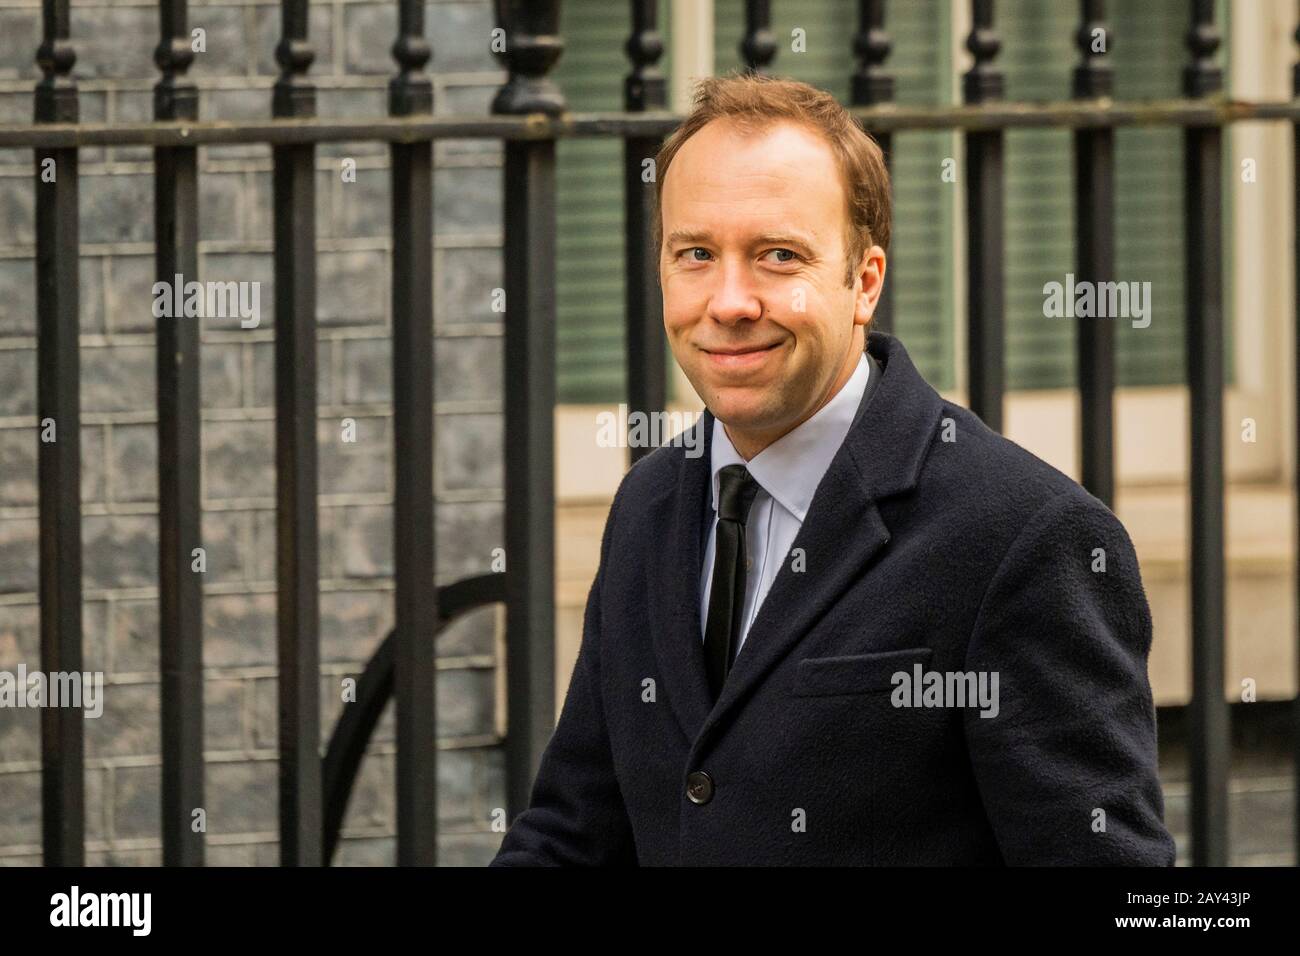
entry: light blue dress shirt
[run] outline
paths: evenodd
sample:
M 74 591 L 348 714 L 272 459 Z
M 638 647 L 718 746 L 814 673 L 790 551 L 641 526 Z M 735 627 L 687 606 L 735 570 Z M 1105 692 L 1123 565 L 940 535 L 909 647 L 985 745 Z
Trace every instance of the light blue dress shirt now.
M 846 436 L 856 414 L 868 380 L 870 365 L 864 352 L 852 376 L 830 401 L 804 422 L 746 462 L 734 448 L 721 422 L 714 419 L 711 449 L 711 479 L 713 516 L 701 572 L 700 638 L 704 639 L 714 562 L 720 470 L 730 464 L 744 465 L 760 487 L 746 521 L 747 575 L 739 648 L 743 645 L 760 605 L 787 559 L 820 482 Z

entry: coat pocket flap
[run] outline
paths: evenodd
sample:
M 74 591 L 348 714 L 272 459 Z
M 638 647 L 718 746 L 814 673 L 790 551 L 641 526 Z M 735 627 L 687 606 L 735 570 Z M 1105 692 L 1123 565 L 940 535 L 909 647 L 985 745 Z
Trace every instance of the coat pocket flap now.
M 916 647 L 867 654 L 803 659 L 799 662 L 793 691 L 795 696 L 812 696 L 865 693 L 893 689 L 893 674 L 902 671 L 910 674 L 915 664 L 927 665 L 932 655 L 932 648 Z

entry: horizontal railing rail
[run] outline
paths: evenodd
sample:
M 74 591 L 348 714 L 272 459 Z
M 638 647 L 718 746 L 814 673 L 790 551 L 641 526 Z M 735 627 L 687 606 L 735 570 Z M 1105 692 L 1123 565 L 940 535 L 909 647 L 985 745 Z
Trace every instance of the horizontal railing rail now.
M 450 139 L 496 139 L 506 141 L 531 141 L 577 137 L 662 137 L 674 131 L 684 117 L 666 110 L 637 114 L 615 113 L 567 113 L 557 116 L 540 113 L 515 117 L 429 117 L 272 119 L 231 121 L 0 125 L 0 148 L 55 148 L 142 145 L 162 147 L 267 144 L 280 145 L 352 141 L 403 143 Z M 1096 128 L 1217 126 L 1250 121 L 1300 121 L 1300 100 L 1268 101 L 1167 99 L 1144 101 L 1029 102 L 947 107 L 905 106 L 845 107 L 871 133 L 947 130 L 973 131 L 1042 128 L 1088 129 Z

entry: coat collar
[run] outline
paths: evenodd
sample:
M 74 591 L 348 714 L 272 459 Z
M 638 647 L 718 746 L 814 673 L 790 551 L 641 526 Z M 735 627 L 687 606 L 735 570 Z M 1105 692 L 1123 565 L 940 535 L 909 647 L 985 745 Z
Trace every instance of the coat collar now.
M 701 746 L 707 735 L 799 641 L 845 591 L 891 536 L 876 507 L 879 500 L 914 489 L 940 417 L 944 401 L 918 373 L 898 338 L 883 332 L 871 331 L 865 349 L 875 362 L 852 426 L 821 481 L 792 549 L 802 549 L 803 571 L 794 571 L 788 559 L 767 593 L 716 704 L 710 708 L 699 612 L 703 530 L 709 494 L 713 415 L 706 410 L 697 423 L 702 455 L 682 458 L 667 546 L 662 549 L 656 588 L 651 596 L 654 650 L 668 681 L 668 697 L 687 739 Z

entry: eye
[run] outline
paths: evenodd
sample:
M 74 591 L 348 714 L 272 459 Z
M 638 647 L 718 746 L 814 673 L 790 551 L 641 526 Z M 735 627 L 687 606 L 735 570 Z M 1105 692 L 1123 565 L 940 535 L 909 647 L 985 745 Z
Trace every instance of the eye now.
M 783 263 L 788 263 L 803 258 L 792 250 L 783 248 L 769 250 L 768 255 L 774 252 L 779 253 L 788 253 L 791 258 L 780 259 L 776 261 Z
M 681 250 L 678 255 L 694 252 L 702 252 L 708 255 L 708 252 L 702 247 L 689 247 L 689 248 Z M 692 257 L 691 261 L 707 261 L 707 260 L 696 257 Z

